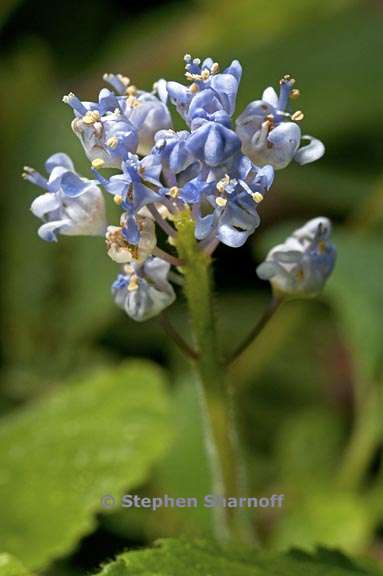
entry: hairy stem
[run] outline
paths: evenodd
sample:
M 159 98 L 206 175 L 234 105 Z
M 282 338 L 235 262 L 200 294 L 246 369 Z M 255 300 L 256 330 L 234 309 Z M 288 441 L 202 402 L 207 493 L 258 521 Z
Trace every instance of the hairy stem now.
M 238 446 L 238 437 L 233 428 L 233 418 L 232 401 L 226 381 L 226 374 L 216 337 L 214 310 L 212 303 L 212 285 L 209 255 L 200 250 L 194 236 L 194 223 L 188 211 L 179 215 L 176 222 L 178 232 L 176 244 L 179 256 L 183 260 L 184 288 L 187 301 L 194 340 L 198 355 L 195 364 L 199 378 L 199 393 L 205 428 L 205 439 L 211 472 L 214 495 L 224 498 L 246 496 L 240 493 L 240 473 Z M 244 519 L 243 513 L 230 507 L 217 506 L 212 509 L 215 515 L 215 529 L 217 537 L 223 540 L 251 540 L 249 525 Z

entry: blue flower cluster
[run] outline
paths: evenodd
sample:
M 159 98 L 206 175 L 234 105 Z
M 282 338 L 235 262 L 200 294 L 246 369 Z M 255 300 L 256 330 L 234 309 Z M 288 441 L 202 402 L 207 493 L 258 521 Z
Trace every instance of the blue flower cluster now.
M 156 222 L 171 238 L 177 233 L 172 225 L 175 214 L 187 208 L 195 221 L 195 235 L 201 248 L 210 252 L 221 242 L 230 247 L 241 247 L 260 224 L 259 205 L 272 185 L 275 170 L 286 167 L 293 159 L 301 164 L 317 160 L 324 152 L 323 143 L 309 136 L 302 136 L 298 123 L 303 119 L 303 112 L 290 112 L 291 101 L 300 96 L 290 75 L 281 78 L 279 95 L 270 87 L 265 90 L 261 99 L 250 103 L 233 123 L 233 118 L 242 71 L 240 63 L 236 60 L 221 71 L 218 63 L 209 58 L 202 60 L 185 55 L 185 69 L 186 85 L 171 81 L 159 80 L 150 93 L 136 89 L 128 78 L 119 74 L 106 74 L 103 79 L 111 86 L 100 90 L 97 102 L 84 102 L 72 93 L 62 98 L 73 110 L 72 130 L 79 139 L 91 164 L 93 179 L 82 178 L 75 171 L 71 161 L 65 154 L 56 154 L 47 161 L 46 166 L 49 176 L 47 180 L 30 168 L 25 168 L 24 177 L 47 191 L 32 203 L 32 212 L 44 221 L 39 230 L 40 237 L 50 241 L 57 239 L 56 233 L 106 235 L 107 250 L 110 257 L 132 271 L 119 276 L 113 287 L 114 299 L 136 320 L 151 317 L 173 301 L 173 292 L 165 280 L 175 256 L 169 256 L 156 246 Z M 101 188 L 112 196 L 122 212 L 119 226 L 106 226 L 104 201 Z M 174 131 L 169 104 L 173 104 L 186 124 L 186 130 Z M 109 175 L 102 171 L 111 168 L 120 172 Z M 301 146 L 302 140 L 308 140 L 309 144 Z

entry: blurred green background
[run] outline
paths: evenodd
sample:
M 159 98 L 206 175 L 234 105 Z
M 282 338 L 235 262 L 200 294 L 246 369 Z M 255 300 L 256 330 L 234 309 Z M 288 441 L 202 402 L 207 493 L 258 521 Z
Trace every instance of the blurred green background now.
M 233 371 L 253 494 L 285 493 L 287 506 L 280 512 L 262 511 L 253 515 L 264 545 L 278 549 L 294 545 L 309 548 L 319 543 L 383 558 L 382 381 L 383 302 L 382 297 L 383 149 L 381 133 L 383 126 L 383 4 L 377 0 L 188 0 L 128 3 L 121 0 L 69 0 L 56 4 L 42 0 L 3 0 L 0 6 L 1 181 L 2 321 L 2 381 L 0 391 L 0 414 L 5 421 L 23 407 L 99 367 L 112 367 L 129 356 L 153 359 L 167 371 L 175 435 L 164 459 L 132 487 L 144 493 L 194 495 L 209 493 L 198 414 L 190 371 L 154 320 L 139 326 L 123 315 L 112 302 L 109 288 L 118 268 L 105 254 L 102 239 L 62 238 L 56 246 L 41 242 L 36 233 L 38 223 L 28 210 L 36 191 L 19 177 L 24 163 L 41 170 L 45 158 L 57 151 L 69 153 L 86 176 L 90 169 L 70 128 L 71 114 L 60 98 L 70 90 L 91 101 L 102 86 L 103 72 L 127 73 L 135 85 L 148 90 L 158 77 L 183 81 L 183 55 L 211 56 L 223 65 L 238 57 L 244 69 L 236 113 L 287 72 L 294 76 L 302 93 L 298 106 L 305 112 L 304 131 L 326 142 L 326 157 L 304 168 L 292 166 L 277 175 L 276 183 L 261 208 L 262 225 L 243 249 L 218 248 L 215 263 L 217 311 L 223 344 L 228 351 L 250 329 L 268 298 L 268 286 L 256 279 L 255 268 L 270 246 L 306 220 L 319 214 L 332 218 L 339 255 L 336 270 L 320 300 L 286 305 Z M 70 549 L 51 573 L 74 574 L 92 568 L 127 546 L 142 546 L 157 537 L 186 532 L 192 534 L 209 533 L 211 520 L 204 510 L 165 512 L 150 516 L 137 512 L 100 516 L 89 535 Z M 169 312 L 173 322 L 186 332 L 185 308 L 181 296 Z M 116 218 L 114 207 L 110 206 L 110 219 Z

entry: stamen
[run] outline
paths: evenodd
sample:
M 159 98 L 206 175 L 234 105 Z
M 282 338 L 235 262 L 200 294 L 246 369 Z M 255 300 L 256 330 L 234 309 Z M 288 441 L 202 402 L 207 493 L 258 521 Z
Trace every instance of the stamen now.
M 260 203 L 264 198 L 264 196 L 259 192 L 253 192 L 251 196 L 256 203 Z
M 318 250 L 320 254 L 324 254 L 326 251 L 326 242 L 322 240 L 318 242 Z
M 204 69 L 201 73 L 201 79 L 205 81 L 210 77 L 210 73 L 208 69 Z
M 211 74 L 213 74 L 213 75 L 218 73 L 220 69 L 219 63 L 218 62 L 214 62 L 211 68 Z
M 128 86 L 126 90 L 127 95 L 132 96 L 136 94 L 137 92 L 137 88 L 133 85 L 129 86 Z
M 289 97 L 292 99 L 298 99 L 301 94 L 300 90 L 298 89 L 293 89 L 290 94 Z
M 119 142 L 117 137 L 116 136 L 112 136 L 106 141 L 106 145 L 111 148 L 114 149 L 117 147 L 118 143 Z
M 179 195 L 179 188 L 176 186 L 174 186 L 169 189 L 169 195 L 173 198 L 177 198 Z
M 216 204 L 220 207 L 225 207 L 227 203 L 227 199 L 223 198 L 222 196 L 218 196 L 215 200 Z
M 218 192 L 222 194 L 225 190 L 225 188 L 230 182 L 230 177 L 227 173 L 221 180 L 217 182 L 216 189 L 217 187 Z
M 127 99 L 127 103 L 130 107 L 135 108 L 139 106 L 141 104 L 139 100 L 134 95 L 130 95 Z
M 139 286 L 138 285 L 138 278 L 136 274 L 132 274 L 127 288 L 129 292 L 137 290 Z
M 114 198 L 114 203 L 117 205 L 121 205 L 123 201 L 123 197 L 120 195 L 115 195 Z
M 303 112 L 299 110 L 295 112 L 294 113 L 291 118 L 292 118 L 293 121 L 299 121 L 303 120 L 304 116 Z
M 185 71 L 185 78 L 189 81 L 199 80 L 201 79 L 200 75 L 196 74 L 193 74 L 187 71 L 186 73 Z
M 105 163 L 103 159 L 99 158 L 97 158 L 92 161 L 92 167 L 98 169 L 102 167 Z
M 100 113 L 96 110 L 92 110 L 90 111 L 89 111 L 83 116 L 82 121 L 86 124 L 90 125 L 93 124 L 99 120 L 100 120 Z
M 193 93 L 195 93 L 199 91 L 199 89 L 198 85 L 194 82 L 193 82 L 190 87 L 190 91 Z

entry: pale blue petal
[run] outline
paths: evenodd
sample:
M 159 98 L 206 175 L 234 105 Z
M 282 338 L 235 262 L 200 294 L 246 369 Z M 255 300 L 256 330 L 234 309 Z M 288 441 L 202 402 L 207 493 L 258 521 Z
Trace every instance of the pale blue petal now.
M 61 203 L 56 194 L 48 192 L 37 197 L 32 203 L 30 208 L 32 212 L 36 217 L 40 218 L 44 218 L 45 215 L 60 208 Z
M 301 138 L 309 141 L 309 144 L 303 146 L 299 148 L 294 157 L 295 160 L 298 164 L 303 165 L 313 162 L 317 160 L 323 156 L 325 152 L 325 146 L 320 140 L 315 138 L 308 135 L 305 135 Z
M 54 168 L 58 166 L 66 168 L 67 170 L 74 171 L 74 167 L 73 163 L 71 159 L 67 154 L 63 153 L 55 153 L 46 160 L 45 165 L 46 170 L 50 174 Z

